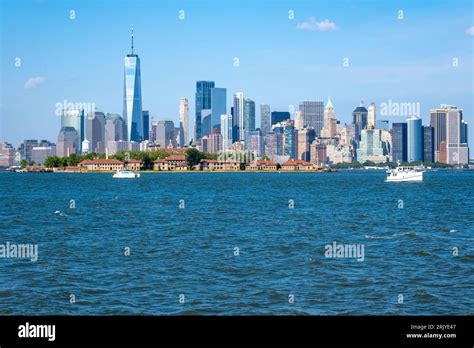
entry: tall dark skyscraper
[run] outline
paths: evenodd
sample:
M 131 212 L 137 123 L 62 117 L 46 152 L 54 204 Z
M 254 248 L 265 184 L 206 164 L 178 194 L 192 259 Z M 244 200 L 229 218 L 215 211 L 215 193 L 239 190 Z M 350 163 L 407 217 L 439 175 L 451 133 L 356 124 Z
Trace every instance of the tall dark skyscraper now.
M 368 111 L 365 107 L 363 102 L 362 100 L 358 107 L 355 108 L 352 114 L 352 123 L 354 126 L 355 133 L 354 136 L 356 143 L 358 144 L 362 130 L 367 128 L 367 125 Z
M 131 53 L 125 57 L 124 72 L 124 91 L 123 118 L 127 121 L 128 133 L 128 140 L 138 142 L 144 140 L 143 127 L 142 100 L 141 89 L 140 57 L 134 53 L 133 28 L 131 34 Z
M 292 118 L 289 112 L 286 112 L 274 111 L 272 112 L 271 113 L 271 121 L 270 128 L 275 124 Z
M 255 130 L 255 103 L 254 101 L 249 99 L 245 99 L 244 102 L 243 116 L 244 138 L 246 146 L 247 148 L 249 137 L 249 133 Z
M 142 116 L 143 122 L 143 140 L 149 140 L 149 111 L 145 111 L 145 109 L 142 113 L 143 117 Z
M 422 128 L 423 144 L 423 162 L 429 162 L 433 163 L 434 161 L 434 128 L 430 126 L 423 126 Z
M 407 123 L 392 123 L 392 161 L 395 162 L 399 161 L 402 162 L 407 162 Z
M 211 130 L 215 128 L 220 129 L 221 119 L 221 115 L 227 114 L 227 92 L 226 88 L 212 88 L 211 91 Z
M 211 109 L 211 91 L 215 86 L 215 81 L 196 81 L 195 106 L 195 135 L 196 141 L 200 140 L 202 136 L 202 118 L 201 111 L 204 109 Z

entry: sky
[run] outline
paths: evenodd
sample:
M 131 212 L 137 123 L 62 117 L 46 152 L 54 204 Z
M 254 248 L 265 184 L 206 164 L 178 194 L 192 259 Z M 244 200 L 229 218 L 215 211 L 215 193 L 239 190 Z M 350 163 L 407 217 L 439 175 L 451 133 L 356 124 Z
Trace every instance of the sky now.
M 187 96 L 190 103 L 190 121 L 194 119 L 194 93 L 197 80 L 214 80 L 217 87 L 227 87 L 228 113 L 234 92 L 244 92 L 245 97 L 254 100 L 257 106 L 257 126 L 259 126 L 259 104 L 268 103 L 273 111 L 297 110 L 299 102 L 305 100 L 326 100 L 330 96 L 335 108 L 337 120 L 349 124 L 351 112 L 362 101 L 376 103 L 379 119 L 387 119 L 391 122 L 403 122 L 408 115 L 392 112 L 380 113 L 387 104 L 414 103 L 425 124 L 429 124 L 429 110 L 442 104 L 456 105 L 464 110 L 464 119 L 468 121 L 470 145 L 474 147 L 474 130 L 473 117 L 474 85 L 473 74 L 474 6 L 472 0 L 392 1 L 366 1 L 200 0 L 174 1 L 117 0 L 113 1 L 99 0 L 64 1 L 60 0 L 0 0 L 0 142 L 7 141 L 16 146 L 24 139 L 45 139 L 56 142 L 61 123 L 55 109 L 64 102 L 87 103 L 105 112 L 123 114 L 123 68 L 125 55 L 130 52 L 130 27 L 134 28 L 135 52 L 140 56 L 143 106 L 154 120 L 169 119 L 178 122 L 179 98 Z

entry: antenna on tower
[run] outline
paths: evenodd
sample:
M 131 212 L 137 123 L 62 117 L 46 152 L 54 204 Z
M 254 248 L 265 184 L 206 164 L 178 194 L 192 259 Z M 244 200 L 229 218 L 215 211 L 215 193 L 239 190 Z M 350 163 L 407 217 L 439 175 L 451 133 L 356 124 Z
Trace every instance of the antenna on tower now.
M 134 40 L 133 31 L 133 24 L 131 27 L 131 53 L 133 56 L 134 52 L 134 45 L 133 38 Z

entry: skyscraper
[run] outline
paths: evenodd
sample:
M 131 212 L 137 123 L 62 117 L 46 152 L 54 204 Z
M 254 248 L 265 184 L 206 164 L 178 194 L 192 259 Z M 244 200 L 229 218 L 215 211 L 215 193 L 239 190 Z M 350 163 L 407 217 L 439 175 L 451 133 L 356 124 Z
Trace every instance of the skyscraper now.
M 80 144 L 85 138 L 85 126 L 84 109 L 63 109 L 61 117 L 61 128 L 66 127 L 73 127 L 76 131 L 79 137 Z
M 232 117 L 233 116 L 225 114 L 221 115 L 221 123 L 222 145 L 222 149 L 223 151 L 230 150 L 232 145 Z
M 211 153 L 220 153 L 222 150 L 222 142 L 223 138 L 218 128 L 213 128 L 210 135 L 209 136 L 209 146 L 208 151 Z
M 220 130 L 220 126 L 221 116 L 222 115 L 227 113 L 227 92 L 226 88 L 211 88 L 211 127 L 212 129 L 216 128 Z
M 430 116 L 431 125 L 434 129 L 434 139 L 435 161 L 452 164 L 461 164 L 468 163 L 469 151 L 466 134 L 467 125 L 463 120 L 463 110 L 459 109 L 455 106 L 442 104 L 439 108 L 431 110 Z
M 144 139 L 143 128 L 142 100 L 141 91 L 141 83 L 140 60 L 139 56 L 134 53 L 133 29 L 132 28 L 131 37 L 131 53 L 126 55 L 124 62 L 124 91 L 123 118 L 127 121 L 128 135 L 128 140 L 131 141 L 140 142 Z
M 367 121 L 367 128 L 370 129 L 376 128 L 376 107 L 374 103 L 371 103 L 368 108 Z
M 255 130 L 255 103 L 254 101 L 249 99 L 245 99 L 244 102 L 243 122 L 244 128 L 244 141 L 246 141 L 247 143 L 248 138 L 248 133 Z M 245 145 L 247 149 L 247 144 Z
M 299 103 L 299 109 L 302 113 L 304 126 L 311 127 L 315 128 L 316 135 L 318 138 L 321 134 L 321 131 L 323 127 L 324 119 L 324 101 L 304 101 Z
M 372 161 L 377 163 L 386 161 L 385 152 L 386 147 L 381 139 L 381 129 L 363 129 L 361 132 L 361 138 L 357 152 L 357 159 L 359 162 Z
M 215 87 L 215 81 L 196 81 L 195 106 L 195 141 L 199 141 L 202 136 L 202 117 L 201 113 L 203 109 L 211 109 L 211 89 Z
M 86 137 L 90 144 L 90 151 L 97 153 L 105 153 L 105 146 L 104 142 L 105 138 L 105 126 L 106 122 L 104 112 L 97 111 L 88 114 L 86 121 Z
M 126 132 L 126 123 L 120 115 L 116 114 L 112 114 L 108 113 L 105 117 L 105 134 L 104 141 L 106 142 L 111 141 L 126 140 L 127 135 Z M 89 147 L 90 145 L 90 139 L 89 141 Z
M 461 109 L 458 109 L 457 112 L 447 112 L 447 135 L 446 139 L 447 153 L 447 164 L 467 164 L 469 160 L 468 157 L 469 152 L 467 143 L 461 140 L 468 140 L 463 138 L 463 130 L 464 126 L 463 121 L 463 114 Z
M 368 111 L 365 107 L 363 101 L 361 101 L 358 107 L 355 108 L 352 114 L 352 123 L 354 126 L 354 133 L 356 144 L 360 140 L 361 130 L 366 129 L 367 127 L 367 123 Z
M 263 153 L 264 149 L 263 148 L 263 140 L 262 135 L 260 129 L 255 129 L 257 130 L 249 131 L 248 134 L 248 151 L 254 154 L 256 158 L 257 157 L 260 157 Z
M 307 161 L 310 161 L 310 145 L 314 140 L 316 138 L 314 129 L 310 128 L 304 128 L 302 129 L 296 129 L 297 135 L 297 144 L 296 159 Z
M 412 116 L 407 119 L 407 162 L 418 161 L 423 161 L 423 150 L 422 127 L 422 119 L 416 116 Z
M 212 127 L 212 110 L 210 109 L 202 109 L 201 112 L 201 136 L 208 135 L 211 133 Z
M 58 136 L 58 140 L 56 148 L 56 152 L 57 156 L 62 157 L 67 157 L 73 154 L 78 153 L 79 143 L 79 137 L 74 127 L 62 127 L 60 131 Z
M 189 105 L 188 100 L 185 96 L 180 98 L 179 107 L 179 113 L 180 123 L 182 127 L 183 132 L 182 137 L 182 141 L 183 145 L 187 145 L 189 142 Z
M 244 139 L 244 130 L 243 132 L 244 126 L 244 97 L 243 92 L 238 92 L 234 94 L 233 101 L 233 111 L 232 115 L 233 119 L 233 142 L 239 141 Z
M 149 126 L 150 128 L 149 121 L 149 111 L 144 111 L 146 110 L 142 111 L 143 129 L 143 139 L 141 140 L 149 140 Z
M 174 122 L 169 120 L 165 120 L 163 121 L 157 121 L 155 126 L 156 128 L 156 141 L 160 146 L 160 148 L 176 147 L 175 131 Z
M 423 162 L 427 162 L 432 163 L 434 162 L 434 128 L 430 126 L 423 126 L 422 128 L 423 142 Z
M 296 111 L 295 114 L 295 128 L 298 129 L 303 129 L 304 127 L 304 123 L 303 116 L 301 111 Z
M 261 120 L 260 128 L 263 137 L 269 132 L 271 131 L 271 115 L 270 106 L 266 104 L 261 104 L 260 107 L 260 122 Z
M 399 161 L 402 162 L 407 162 L 407 123 L 392 123 L 392 161 L 395 162 Z
M 289 112 L 285 111 L 272 111 L 271 114 L 271 126 L 272 126 L 278 123 L 291 119 L 291 116 Z
M 332 138 L 336 135 L 337 131 L 337 125 L 334 107 L 330 98 L 329 97 L 324 110 L 324 121 L 323 128 L 321 132 L 320 136 L 324 138 Z

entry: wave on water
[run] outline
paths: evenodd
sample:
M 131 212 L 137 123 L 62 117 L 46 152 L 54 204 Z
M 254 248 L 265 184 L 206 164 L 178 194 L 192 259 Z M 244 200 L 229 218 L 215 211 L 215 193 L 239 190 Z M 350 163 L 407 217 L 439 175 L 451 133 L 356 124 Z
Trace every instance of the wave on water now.
M 416 236 L 416 232 L 414 231 L 406 231 L 408 232 L 395 233 L 391 235 L 387 236 L 379 236 L 365 235 L 365 238 L 368 239 L 378 239 L 383 240 L 392 239 L 401 236 Z

